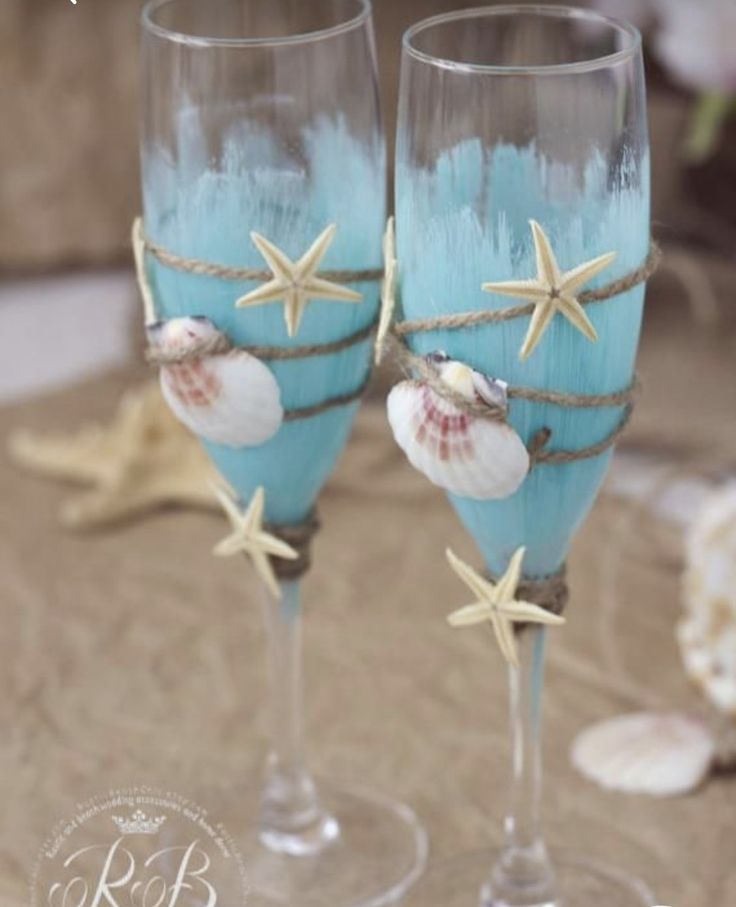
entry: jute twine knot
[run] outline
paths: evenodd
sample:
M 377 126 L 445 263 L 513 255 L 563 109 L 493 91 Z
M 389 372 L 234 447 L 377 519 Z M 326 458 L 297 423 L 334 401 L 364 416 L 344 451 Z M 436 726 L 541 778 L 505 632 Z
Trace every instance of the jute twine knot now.
M 157 366 L 178 365 L 199 360 L 209 356 L 226 354 L 232 351 L 233 346 L 229 339 L 223 334 L 218 334 L 211 337 L 200 339 L 186 348 L 174 349 L 166 349 L 154 346 L 149 346 L 145 353 L 146 360 L 149 364 Z
M 569 591 L 566 579 L 566 564 L 559 571 L 546 577 L 535 579 L 522 579 L 517 588 L 517 596 L 538 605 L 546 610 L 558 615 L 562 614 L 569 599 Z
M 441 397 L 454 405 L 462 411 L 470 415 L 504 424 L 507 420 L 507 408 L 478 400 L 470 400 L 465 396 L 451 387 L 443 380 L 435 366 L 428 358 L 411 354 L 407 347 L 399 347 L 406 355 L 400 354 L 400 362 L 417 375 L 421 383 L 429 386 Z
M 569 598 L 569 591 L 566 579 L 566 565 L 563 565 L 557 572 L 544 577 L 532 579 L 522 578 L 517 586 L 516 593 L 516 598 L 535 604 L 556 615 L 561 615 L 564 611 Z M 498 578 L 486 570 L 486 576 L 491 582 L 496 583 Z M 515 627 L 523 628 L 529 624 L 517 623 Z
M 279 579 L 289 581 L 300 579 L 309 569 L 311 565 L 311 544 L 314 537 L 321 527 L 321 523 L 317 512 L 314 507 L 304 520 L 297 524 L 266 524 L 264 529 L 289 545 L 296 550 L 299 556 L 295 559 L 271 557 L 270 561 L 276 575 Z

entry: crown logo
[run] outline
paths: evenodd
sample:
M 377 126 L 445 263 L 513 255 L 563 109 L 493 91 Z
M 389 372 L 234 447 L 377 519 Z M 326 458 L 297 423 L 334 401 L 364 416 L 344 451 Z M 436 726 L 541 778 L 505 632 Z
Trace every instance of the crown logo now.
M 113 816 L 112 820 L 119 830 L 123 835 L 138 834 L 156 834 L 161 826 L 166 820 L 166 816 L 149 817 L 139 809 L 132 814 L 128 819 L 120 816 Z

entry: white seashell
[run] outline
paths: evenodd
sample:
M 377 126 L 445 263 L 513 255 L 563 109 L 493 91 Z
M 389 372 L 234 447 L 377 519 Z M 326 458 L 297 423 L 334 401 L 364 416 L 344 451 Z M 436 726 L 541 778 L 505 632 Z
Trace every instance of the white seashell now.
M 722 713 L 736 717 L 736 484 L 720 489 L 708 500 L 689 531 L 686 546 L 686 568 L 684 580 L 685 615 L 678 625 L 677 635 L 686 672 L 715 708 Z
M 430 354 L 426 357 L 446 384 L 471 400 L 478 400 L 486 402 L 491 406 L 507 409 L 507 383 L 499 379 L 492 378 L 456 360 L 452 360 L 445 352 L 439 351 Z
M 706 726 L 695 719 L 679 713 L 643 713 L 622 716 L 596 724 L 582 732 L 574 741 L 571 752 L 572 762 L 581 773 L 605 788 L 628 793 L 665 797 L 684 794 L 697 788 L 709 773 L 715 754 L 715 744 Z
M 424 382 L 404 381 L 393 387 L 387 401 L 388 418 L 396 441 L 406 454 L 413 466 L 441 488 L 464 497 L 481 500 L 500 499 L 510 496 L 519 488 L 529 471 L 529 454 L 519 436 L 509 425 L 481 418 L 465 412 L 441 396 Z M 506 385 L 441 354 L 432 354 L 428 359 L 435 366 L 443 381 L 470 400 L 506 407 Z
M 275 377 L 266 365 L 246 351 L 235 350 L 225 353 L 205 354 L 200 358 L 183 362 L 163 365 L 160 371 L 161 388 L 167 403 L 178 419 L 199 436 L 209 441 L 236 448 L 255 446 L 265 442 L 277 432 L 283 420 L 283 411 L 280 400 L 280 390 Z M 222 337 L 210 320 L 203 317 L 174 318 L 148 328 L 149 340 L 152 345 L 171 352 L 201 347 Z

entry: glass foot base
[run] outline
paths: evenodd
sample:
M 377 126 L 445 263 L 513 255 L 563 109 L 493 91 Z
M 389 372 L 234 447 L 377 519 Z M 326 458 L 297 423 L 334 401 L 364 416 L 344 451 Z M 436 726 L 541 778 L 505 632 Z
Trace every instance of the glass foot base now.
M 335 838 L 317 853 L 294 855 L 269 849 L 259 833 L 260 789 L 234 790 L 207 800 L 211 815 L 225 826 L 244 860 L 249 891 L 246 907 L 382 907 L 397 902 L 420 876 L 426 865 L 428 847 L 426 833 L 411 810 L 403 804 L 364 791 L 317 781 L 320 803 L 335 825 Z M 240 902 L 223 907 L 243 907 Z
M 555 870 L 559 894 L 558 901 L 541 903 L 522 899 L 511 902 L 493 900 L 486 887 L 496 856 L 493 852 L 472 853 L 438 864 L 428 871 L 404 902 L 405 907 L 595 907 L 650 907 L 657 902 L 643 883 L 614 868 L 577 854 L 572 851 L 551 849 L 551 856 Z

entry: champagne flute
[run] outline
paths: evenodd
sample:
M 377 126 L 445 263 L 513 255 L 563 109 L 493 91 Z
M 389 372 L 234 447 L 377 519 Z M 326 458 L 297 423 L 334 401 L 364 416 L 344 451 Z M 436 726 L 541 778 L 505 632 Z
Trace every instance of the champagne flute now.
M 397 802 L 327 781 L 318 786 L 305 765 L 302 735 L 301 626 L 301 577 L 308 566 L 315 501 L 346 442 L 370 368 L 372 331 L 377 314 L 385 217 L 385 148 L 380 116 L 371 10 L 368 0 L 152 0 L 143 12 L 142 149 L 144 221 L 135 234 L 152 357 L 161 364 L 162 390 L 176 414 L 198 434 L 228 487 L 217 489 L 234 531 L 216 549 L 219 554 L 248 554 L 260 573 L 269 651 L 272 739 L 263 789 L 249 793 L 234 788 L 213 812 L 238 834 L 253 889 L 251 904 L 378 905 L 398 897 L 422 869 L 426 847 L 425 835 L 410 810 Z
M 450 501 L 478 547 L 490 577 L 510 580 L 522 564 L 521 598 L 559 608 L 565 596 L 563 565 L 573 535 L 592 506 L 610 459 L 612 446 L 630 412 L 634 363 L 639 337 L 646 275 L 650 271 L 649 168 L 644 81 L 639 33 L 628 25 L 585 10 L 551 6 L 502 6 L 441 15 L 413 26 L 404 37 L 397 156 L 397 234 L 402 320 L 393 329 L 408 346 L 427 385 L 401 384 L 388 399 L 395 436 L 414 464 L 450 493 Z M 539 810 L 541 788 L 540 719 L 546 628 L 534 622 L 511 633 L 511 620 L 486 607 L 510 664 L 513 767 L 503 846 L 493 858 L 489 852 L 440 867 L 426 876 L 411 903 L 495 907 L 626 907 L 651 903 L 642 883 L 593 860 L 549 850 L 542 833 Z M 455 400 L 467 381 L 469 410 L 461 414 L 431 396 L 444 375 L 453 375 Z M 495 594 L 470 567 L 451 555 L 453 567 L 489 600 Z M 479 408 L 492 406 L 501 423 L 474 418 Z M 478 607 L 457 613 L 455 623 L 471 622 Z M 534 620 L 560 621 L 528 608 Z M 491 311 L 492 317 L 466 318 L 465 314 Z M 427 443 L 436 430 L 436 447 Z

